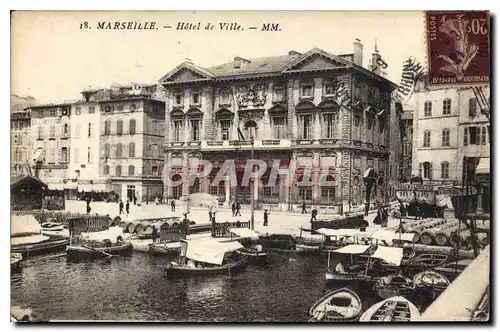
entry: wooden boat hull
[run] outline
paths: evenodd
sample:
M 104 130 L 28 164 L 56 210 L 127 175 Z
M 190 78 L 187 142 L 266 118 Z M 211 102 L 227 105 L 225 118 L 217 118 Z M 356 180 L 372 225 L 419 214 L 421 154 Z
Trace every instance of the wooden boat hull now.
M 408 295 L 414 292 L 414 288 L 412 282 L 410 279 L 399 276 L 389 275 L 391 276 L 386 276 L 379 279 L 374 286 L 374 290 L 381 298 L 386 299 L 393 297 L 400 296 Z
M 232 276 L 236 275 L 245 271 L 249 262 L 249 258 L 243 258 L 237 262 L 225 265 L 220 267 L 208 268 L 190 268 L 183 265 L 179 265 L 169 264 L 164 268 L 164 273 L 167 278 L 190 277 L 200 277 L 220 275 L 227 275 Z
M 11 252 L 16 253 L 20 253 L 24 260 L 32 256 L 43 255 L 47 254 L 60 252 L 64 250 L 69 244 L 69 239 L 60 239 L 56 240 L 51 240 L 35 244 L 25 245 L 11 246 Z
M 320 245 L 314 245 L 300 244 L 296 244 L 296 245 L 295 249 L 297 253 L 321 253 L 321 249 Z
M 133 245 L 130 243 L 118 246 L 106 247 L 94 248 L 94 250 L 85 247 L 79 246 L 68 246 L 66 250 L 67 258 L 68 261 L 81 261 L 99 259 L 110 257 L 109 255 L 120 256 L 126 256 L 131 254 L 133 250 Z
M 372 306 L 362 314 L 359 320 L 361 322 L 407 322 L 417 320 L 420 316 L 418 309 L 414 304 L 403 297 L 399 296 L 395 296 L 384 300 L 377 303 Z
M 268 262 L 268 253 L 264 251 L 245 250 L 243 249 L 241 250 L 236 250 L 237 253 L 243 257 L 245 257 L 249 259 L 249 263 L 252 264 L 267 264 Z
M 309 315 L 313 317 L 308 322 L 338 322 L 342 321 L 346 322 L 350 321 L 354 321 L 358 318 L 362 311 L 362 303 L 360 297 L 354 292 L 348 288 L 342 288 L 328 293 L 315 302 L 309 311 Z M 333 306 L 334 310 L 328 308 L 329 306 Z
M 374 283 L 377 279 L 371 276 L 363 275 L 352 273 L 338 273 L 326 271 L 325 274 L 325 279 L 328 284 L 338 284 L 361 283 Z
M 180 247 L 180 242 L 177 242 L 178 246 L 172 244 L 171 246 L 167 245 L 159 244 L 150 244 L 150 250 L 149 252 L 154 255 L 171 255 L 176 254 L 180 251 L 181 245 Z
M 429 271 L 425 271 L 418 274 L 414 276 L 413 281 L 415 287 L 427 289 L 434 291 L 442 292 L 450 285 L 450 281 L 443 275 L 437 272 L 431 270 Z

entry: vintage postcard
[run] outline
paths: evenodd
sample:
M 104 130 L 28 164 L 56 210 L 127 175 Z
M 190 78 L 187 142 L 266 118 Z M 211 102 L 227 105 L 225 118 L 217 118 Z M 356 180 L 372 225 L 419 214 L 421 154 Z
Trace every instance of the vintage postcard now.
M 490 322 L 490 222 L 491 200 L 490 155 L 490 11 L 199 11 L 15 11 L 11 13 L 11 274 L 11 321 L 226 322 L 484 322 Z

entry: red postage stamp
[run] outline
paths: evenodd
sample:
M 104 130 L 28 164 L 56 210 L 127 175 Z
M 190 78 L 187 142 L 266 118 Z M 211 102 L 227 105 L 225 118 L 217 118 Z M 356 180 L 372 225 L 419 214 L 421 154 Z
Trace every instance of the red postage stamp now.
M 489 11 L 427 11 L 426 16 L 426 26 L 429 67 L 429 85 L 446 85 L 465 84 L 469 85 L 482 84 L 490 84 L 490 22 Z

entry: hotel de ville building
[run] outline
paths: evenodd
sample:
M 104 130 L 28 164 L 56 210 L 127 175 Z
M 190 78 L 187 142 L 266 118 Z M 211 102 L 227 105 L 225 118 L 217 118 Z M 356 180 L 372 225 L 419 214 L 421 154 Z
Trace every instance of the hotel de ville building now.
M 174 167 L 168 172 L 172 180 L 183 184 L 164 187 L 164 196 L 172 198 L 199 192 L 209 193 L 229 201 L 236 200 L 244 204 L 250 201 L 250 188 L 241 186 L 246 160 L 251 159 L 251 137 L 254 138 L 254 158 L 267 162 L 267 170 L 261 178 L 254 182 L 254 199 L 258 205 L 277 204 L 285 208 L 304 201 L 308 204 L 333 206 L 344 212 L 362 207 L 365 200 L 363 176 L 371 167 L 377 172 L 378 190 L 374 191 L 372 201 L 388 199 L 387 182 L 399 176 L 389 163 L 391 150 L 390 119 L 395 113 L 391 95 L 397 86 L 386 78 L 379 65 L 383 62 L 378 51 L 373 52 L 368 69 L 363 66 L 363 46 L 359 40 L 355 40 L 353 54 L 334 55 L 316 47 L 303 54 L 292 50 L 288 54 L 251 59 L 236 57 L 230 62 L 208 68 L 202 68 L 187 60 L 161 78 L 159 83 L 166 89 L 165 144 L 165 165 L 174 163 L 183 166 Z M 273 186 L 267 186 L 273 160 L 280 160 L 280 168 L 288 168 L 293 160 L 297 165 L 292 186 L 287 186 L 284 175 L 280 175 Z M 224 162 L 231 159 L 235 160 L 237 185 L 225 181 L 216 186 L 210 185 Z M 213 167 L 208 177 L 187 181 L 190 168 L 199 168 L 199 159 L 209 160 Z M 302 186 L 298 182 L 303 181 L 305 165 L 312 163 L 310 185 Z M 339 94 L 348 96 L 348 100 L 339 98 Z M 328 186 L 322 184 L 326 179 Z

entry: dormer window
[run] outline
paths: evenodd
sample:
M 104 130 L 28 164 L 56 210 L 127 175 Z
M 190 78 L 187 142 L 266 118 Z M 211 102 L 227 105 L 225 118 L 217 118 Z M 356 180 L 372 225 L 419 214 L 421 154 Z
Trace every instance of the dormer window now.
M 196 92 L 192 92 L 191 95 L 191 104 L 194 105 L 199 105 L 201 103 L 200 100 L 200 94 L 197 90 Z
M 234 68 L 236 69 L 241 68 L 241 60 L 239 59 L 235 59 L 234 62 Z
M 327 96 L 333 96 L 335 92 L 335 87 L 332 81 L 326 81 L 324 85 L 324 95 Z
M 301 86 L 301 97 L 304 98 L 313 98 L 313 84 L 311 83 L 303 83 Z
M 176 93 L 174 96 L 174 104 L 177 106 L 179 106 L 183 104 L 183 94 L 181 93 Z
M 273 101 L 276 102 L 280 102 L 284 101 L 284 87 L 280 86 L 276 86 L 275 88 L 274 86 L 274 90 Z

